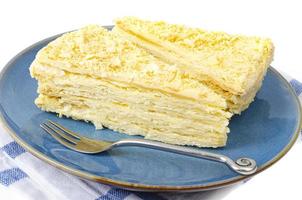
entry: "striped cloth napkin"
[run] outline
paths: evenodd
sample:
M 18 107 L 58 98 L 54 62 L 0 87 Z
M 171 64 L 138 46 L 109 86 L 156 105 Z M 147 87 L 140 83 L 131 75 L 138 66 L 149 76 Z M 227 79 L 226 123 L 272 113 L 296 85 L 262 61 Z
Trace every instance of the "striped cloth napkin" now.
M 179 199 L 199 199 L 204 197 L 204 193 L 180 194 L 181 193 L 171 194 L 173 193 L 165 194 L 133 192 L 116 188 L 106 185 L 82 179 L 66 173 L 40 160 L 27 152 L 10 137 L 2 127 L 0 127 L 0 189 L 9 190 L 11 194 L 19 194 L 24 200 L 28 199 L 31 200 L 35 199 L 52 200 L 71 200 L 75 199 L 88 200 L 136 200 L 140 199 L 147 200 L 152 200 L 156 199 L 160 200 Z M 302 83 L 285 75 L 285 76 L 295 90 L 301 101 L 302 99 Z

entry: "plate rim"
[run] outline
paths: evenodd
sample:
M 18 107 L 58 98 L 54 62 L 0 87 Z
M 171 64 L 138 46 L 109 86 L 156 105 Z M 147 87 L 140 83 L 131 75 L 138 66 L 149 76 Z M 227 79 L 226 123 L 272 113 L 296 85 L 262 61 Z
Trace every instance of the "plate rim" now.
M 0 115 L 0 124 L 18 144 L 24 148 L 28 152 L 47 163 L 59 169 L 82 178 L 122 188 L 135 191 L 179 191 L 185 191 L 189 192 L 216 189 L 237 183 L 243 181 L 252 177 L 268 168 L 274 164 L 282 158 L 292 147 L 297 139 L 300 132 L 302 128 L 302 110 L 300 101 L 294 90 L 286 79 L 274 68 L 270 66 L 270 70 L 282 81 L 283 81 L 289 92 L 295 100 L 298 108 L 298 117 L 299 117 L 295 132 L 289 142 L 277 155 L 267 162 L 260 168 L 259 167 L 255 174 L 247 176 L 238 176 L 220 181 L 216 181 L 210 184 L 201 185 L 181 186 L 173 186 L 155 185 L 139 184 L 123 181 L 114 180 L 112 179 L 94 175 L 66 166 L 38 151 L 29 145 L 18 136 L 18 134 L 13 131 L 5 119 L 4 114 L 1 108 Z M 65 33 L 61 33 L 50 37 L 48 37 L 33 44 L 29 46 L 20 52 L 16 55 L 5 65 L 1 71 L 0 76 L 0 86 L 4 76 L 11 65 L 13 63 L 21 56 L 28 51 L 44 42 L 52 40 Z M 109 29 L 114 26 L 103 26 Z

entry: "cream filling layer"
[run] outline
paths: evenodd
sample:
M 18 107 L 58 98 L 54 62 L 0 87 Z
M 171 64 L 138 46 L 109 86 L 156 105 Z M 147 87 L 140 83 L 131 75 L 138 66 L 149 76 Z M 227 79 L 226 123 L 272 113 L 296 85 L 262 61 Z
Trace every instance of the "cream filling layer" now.
M 201 124 L 193 123 L 192 121 L 180 119 L 178 120 L 172 117 L 164 115 L 164 120 L 155 116 L 157 115 L 129 111 L 122 106 L 114 106 L 115 109 L 112 109 L 112 106 L 106 106 L 103 104 L 96 105 L 95 100 L 81 99 L 77 97 L 71 97 L 67 98 L 63 97 L 51 97 L 40 94 L 35 103 L 44 110 L 54 112 L 79 120 L 84 120 L 93 122 L 97 127 L 101 127 L 103 125 L 111 129 L 133 135 L 142 135 L 146 138 L 174 144 L 185 145 L 192 145 L 202 147 L 217 147 L 225 145 L 227 137 L 226 132 L 217 132 L 213 130 L 206 131 L 204 126 Z

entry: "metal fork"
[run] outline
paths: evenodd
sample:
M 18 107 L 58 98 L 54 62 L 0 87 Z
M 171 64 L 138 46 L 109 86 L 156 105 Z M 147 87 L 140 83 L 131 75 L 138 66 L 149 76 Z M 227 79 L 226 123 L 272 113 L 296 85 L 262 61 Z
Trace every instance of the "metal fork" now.
M 115 147 L 126 146 L 138 146 L 161 150 L 185 155 L 209 160 L 219 162 L 226 164 L 229 168 L 238 173 L 242 175 L 250 175 L 256 172 L 257 166 L 255 160 L 248 158 L 240 158 L 235 161 L 228 157 L 223 155 L 196 149 L 185 147 L 167 144 L 159 142 L 142 139 L 126 139 L 120 140 L 116 142 L 112 142 L 99 140 L 95 140 L 84 137 L 50 120 L 39 125 L 55 139 L 60 143 L 66 147 L 81 153 L 94 154 L 109 150 Z

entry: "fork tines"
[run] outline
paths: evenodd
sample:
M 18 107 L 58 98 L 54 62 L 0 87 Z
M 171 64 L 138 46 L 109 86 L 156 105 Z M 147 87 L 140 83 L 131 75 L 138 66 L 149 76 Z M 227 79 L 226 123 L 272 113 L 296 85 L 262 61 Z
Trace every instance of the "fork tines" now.
M 41 124 L 40 123 L 41 128 L 42 128 L 59 142 L 62 144 L 67 146 L 71 148 L 79 142 L 80 138 L 81 137 L 77 134 L 67 129 L 56 123 L 49 120 L 48 121 Z

